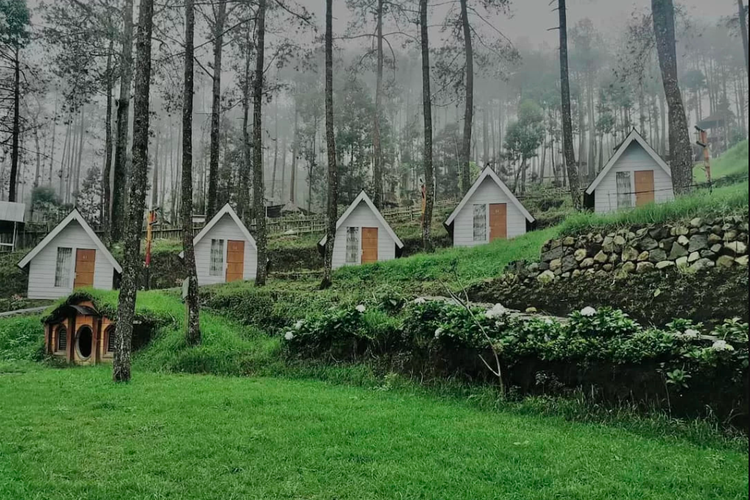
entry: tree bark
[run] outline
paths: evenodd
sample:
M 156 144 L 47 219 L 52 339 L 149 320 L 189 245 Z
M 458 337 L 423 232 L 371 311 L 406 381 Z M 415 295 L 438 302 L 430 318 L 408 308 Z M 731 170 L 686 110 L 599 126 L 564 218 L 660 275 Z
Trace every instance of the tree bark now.
M 132 70 L 133 58 L 132 54 L 133 32 L 133 10 L 134 0 L 125 0 L 123 8 L 123 27 L 122 50 L 120 64 L 120 82 L 119 97 L 117 105 L 117 132 L 114 163 L 114 182 L 112 196 L 112 214 L 125 214 L 125 198 L 127 182 L 127 151 L 129 126 L 130 91 L 133 77 Z M 112 217 L 111 222 L 111 241 L 120 241 L 123 236 L 124 223 L 125 217 Z
M 743 0 L 737 0 L 738 6 L 738 15 L 743 46 L 745 58 L 746 69 L 746 73 L 750 76 L 750 68 L 748 64 L 748 57 L 749 53 L 748 44 L 748 30 L 746 16 L 746 9 Z
M 182 198 L 181 213 L 183 253 L 183 259 L 187 273 L 188 287 L 186 300 L 187 318 L 185 326 L 185 337 L 188 345 L 197 345 L 201 343 L 201 337 L 199 311 L 200 307 L 198 291 L 198 284 L 193 241 L 193 178 L 192 171 L 193 163 L 192 140 L 193 131 L 192 127 L 194 88 L 194 42 L 195 20 L 194 0 L 185 0 L 185 18 L 186 22 L 185 41 L 184 86 L 182 118 L 182 157 L 181 190 Z
M 333 60 L 332 47 L 333 43 L 332 10 L 333 0 L 326 0 L 325 64 L 325 97 L 326 137 L 328 168 L 328 189 L 326 223 L 326 241 L 324 251 L 324 271 L 320 289 L 325 289 L 331 285 L 332 273 L 332 259 L 333 255 L 337 220 L 338 182 L 335 139 L 333 105 Z
M 13 105 L 14 109 L 13 114 L 11 164 L 8 202 L 17 202 L 18 169 L 20 160 L 20 146 L 19 142 L 21 133 L 20 126 L 20 102 L 21 98 L 20 85 L 20 49 L 15 47 L 13 66 L 14 65 Z
M 674 8 L 672 0 L 652 0 L 652 15 L 663 85 L 668 108 L 670 164 L 674 193 L 679 194 L 689 192 L 692 184 L 692 151 L 687 122 L 677 76 L 677 64 L 674 19 Z
M 465 92 L 465 102 L 463 134 L 461 153 L 461 168 L 460 172 L 461 190 L 462 195 L 470 189 L 470 164 L 472 137 L 473 113 L 474 76 L 473 53 L 470 24 L 469 24 L 467 4 L 468 0 L 460 0 L 461 18 L 465 49 L 466 67 L 465 83 L 466 87 Z
M 278 100 L 277 98 L 275 103 L 274 120 L 274 143 L 273 164 L 272 171 L 271 194 L 270 196 L 271 200 L 275 200 L 276 194 L 276 183 L 278 167 L 279 140 L 278 133 Z
M 420 39 L 422 63 L 422 85 L 424 136 L 424 151 L 423 155 L 424 173 L 424 207 L 422 221 L 422 233 L 423 247 L 425 251 L 432 251 L 433 247 L 431 239 L 431 226 L 434 197 L 433 149 L 432 142 L 433 137 L 430 74 L 428 19 L 428 0 L 419 0 L 420 30 Z
M 75 199 L 77 204 L 80 188 L 80 175 L 82 167 L 82 159 L 84 143 L 85 127 L 85 104 L 83 104 L 81 110 L 79 137 L 79 143 L 77 153 L 76 169 L 73 184 L 73 193 L 75 193 Z
M 147 186 L 148 164 L 150 77 L 151 79 L 151 54 L 154 0 L 140 0 L 139 25 L 137 37 L 137 58 L 134 99 L 134 132 L 132 150 L 133 165 L 123 253 L 124 263 L 117 315 L 113 376 L 114 382 L 128 382 L 131 377 L 131 347 L 138 281 L 141 266 L 140 257 L 140 244 L 143 221 L 143 215 Z
M 219 159 L 220 137 L 221 99 L 221 80 L 224 26 L 226 15 L 227 1 L 219 1 L 213 28 L 214 46 L 212 101 L 209 171 L 206 216 L 208 221 L 218 210 L 217 203 L 217 192 Z
M 377 56 L 375 102 L 373 132 L 373 151 L 374 155 L 373 164 L 373 202 L 378 209 L 382 209 L 383 195 L 383 173 L 380 119 L 382 104 L 382 87 L 384 60 L 383 47 L 383 11 L 384 0 L 377 0 L 377 8 L 376 12 L 377 22 L 376 34 Z
M 256 61 L 253 102 L 253 154 L 254 160 L 253 165 L 254 213 L 256 224 L 257 270 L 255 282 L 256 286 L 264 286 L 266 282 L 267 266 L 267 242 L 265 208 L 262 133 L 262 106 L 264 82 L 264 54 L 265 32 L 266 0 L 259 0 L 256 27 L 257 32 Z
M 290 200 L 292 204 L 296 204 L 296 174 L 297 166 L 298 144 L 299 139 L 298 134 L 298 113 L 296 99 L 295 97 L 294 133 L 294 137 L 292 151 L 293 158 L 292 159 L 290 181 Z
M 251 70 L 250 62 L 251 58 L 252 31 L 248 25 L 246 33 L 244 80 L 242 101 L 243 109 L 242 138 L 243 136 L 243 154 L 244 164 L 241 168 L 240 175 L 238 203 L 239 215 L 242 220 L 247 224 L 250 218 L 250 177 L 252 166 L 251 141 L 249 129 L 250 92 Z
M 574 152 L 572 126 L 570 94 L 567 40 L 567 23 L 566 0 L 558 0 L 560 48 L 561 95 L 562 103 L 563 143 L 564 156 L 568 182 L 574 207 L 578 209 L 581 205 L 578 172 Z
M 102 178 L 102 189 L 101 212 L 100 220 L 104 231 L 104 239 L 107 244 L 111 243 L 111 174 L 113 142 L 112 125 L 113 100 L 112 95 L 114 84 L 112 71 L 113 41 L 114 40 L 110 39 L 109 48 L 107 59 L 106 80 L 106 107 L 105 130 L 105 152 L 103 161 Z

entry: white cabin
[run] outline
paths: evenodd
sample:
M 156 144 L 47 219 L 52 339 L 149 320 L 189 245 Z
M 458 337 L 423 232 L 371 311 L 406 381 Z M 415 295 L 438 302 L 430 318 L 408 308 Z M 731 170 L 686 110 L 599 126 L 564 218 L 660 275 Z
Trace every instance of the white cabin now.
M 356 265 L 391 260 L 400 256 L 404 245 L 363 190 L 337 221 L 332 262 L 332 268 L 336 269 L 346 265 Z M 324 237 L 318 244 L 321 252 L 325 245 L 327 237 Z
M 194 246 L 197 277 L 199 286 L 242 280 L 254 280 L 257 272 L 257 248 L 255 240 L 230 205 L 226 204 L 193 239 Z M 179 257 L 184 257 L 182 252 Z
M 444 224 L 447 230 L 452 236 L 454 246 L 474 246 L 484 244 L 497 239 L 511 238 L 525 234 L 532 226 L 535 220 L 505 184 L 491 168 L 485 168 Z
M 86 287 L 107 290 L 114 289 L 115 274 L 122 274 L 122 268 L 78 211 L 75 209 L 17 264 L 21 269 L 28 268 L 28 298 L 37 299 L 55 299 L 69 295 L 74 289 Z
M 594 208 L 595 213 L 606 213 L 645 205 L 649 203 L 662 203 L 674 199 L 670 168 L 634 128 L 586 190 L 587 205 Z

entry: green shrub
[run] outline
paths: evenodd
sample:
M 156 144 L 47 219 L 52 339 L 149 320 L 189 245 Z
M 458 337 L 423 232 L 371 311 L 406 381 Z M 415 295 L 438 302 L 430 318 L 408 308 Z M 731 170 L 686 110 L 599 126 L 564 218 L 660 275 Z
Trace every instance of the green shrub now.
M 33 361 L 42 359 L 44 352 L 44 331 L 41 320 L 41 315 L 32 315 L 28 316 L 13 316 L 5 318 L 0 318 L 0 360 L 7 361 Z

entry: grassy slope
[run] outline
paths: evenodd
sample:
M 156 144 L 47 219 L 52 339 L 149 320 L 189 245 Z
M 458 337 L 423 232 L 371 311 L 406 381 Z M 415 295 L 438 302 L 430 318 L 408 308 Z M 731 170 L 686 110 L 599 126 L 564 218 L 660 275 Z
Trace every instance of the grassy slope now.
M 322 382 L 167 375 L 139 373 L 130 385 L 114 386 L 107 368 L 62 370 L 34 369 L 22 374 L 0 374 L 0 392 L 4 403 L 0 418 L 4 431 L 0 446 L 0 498 L 96 498 L 119 499 L 158 498 L 304 498 L 309 499 L 452 498 L 708 499 L 747 498 L 747 454 L 700 447 L 677 441 L 639 437 L 622 430 L 543 417 L 484 412 L 459 403 L 391 392 L 328 385 Z
M 748 171 L 748 141 L 746 140 L 731 148 L 719 158 L 712 161 L 711 170 L 713 179 L 718 179 L 730 175 L 738 175 L 743 174 L 747 175 Z M 702 162 L 694 167 L 694 181 L 698 183 L 705 182 L 706 177 Z

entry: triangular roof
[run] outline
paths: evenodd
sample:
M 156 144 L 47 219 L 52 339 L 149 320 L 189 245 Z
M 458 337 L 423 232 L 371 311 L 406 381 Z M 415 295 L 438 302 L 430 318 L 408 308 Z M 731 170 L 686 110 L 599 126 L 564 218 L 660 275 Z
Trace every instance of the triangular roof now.
M 669 167 L 666 163 L 635 129 L 634 127 L 630 133 L 616 151 L 599 174 L 589 186 L 586 190 L 587 194 L 591 195 L 602 180 L 603 180 L 611 169 L 617 162 L 633 141 L 637 142 L 667 174 L 671 178 L 671 171 Z
M 62 221 L 36 246 L 18 263 L 18 267 L 22 268 L 26 267 L 33 258 L 44 248 L 64 229 L 74 220 L 78 222 L 97 247 L 118 273 L 122 274 L 122 268 L 82 216 L 76 208 Z
M 510 200 L 520 211 L 529 222 L 534 222 L 534 217 L 529 213 L 512 192 L 490 167 L 485 167 L 477 179 L 463 198 L 459 204 L 450 215 L 444 224 L 450 226 L 458 214 L 464 207 L 468 201 L 486 178 L 492 179 Z
M 349 206 L 342 216 L 338 220 L 336 226 L 337 231 L 343 223 L 351 214 L 360 203 L 360 202 L 364 201 L 369 208 L 375 215 L 378 220 L 383 226 L 399 248 L 403 248 L 404 244 L 398 237 L 387 222 L 385 220 L 379 210 L 375 206 L 367 194 L 363 190 L 353 202 Z M 325 245 L 328 236 L 324 236 L 317 245 L 321 246 Z
M 213 227 L 224 215 L 228 214 L 237 225 L 245 238 L 256 248 L 257 248 L 254 238 L 236 213 L 228 203 L 226 203 L 203 228 L 194 238 L 193 243 L 194 246 L 198 244 L 210 231 Z M 184 252 L 180 252 L 179 257 L 183 256 Z

